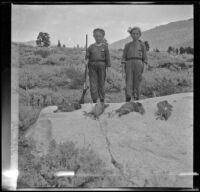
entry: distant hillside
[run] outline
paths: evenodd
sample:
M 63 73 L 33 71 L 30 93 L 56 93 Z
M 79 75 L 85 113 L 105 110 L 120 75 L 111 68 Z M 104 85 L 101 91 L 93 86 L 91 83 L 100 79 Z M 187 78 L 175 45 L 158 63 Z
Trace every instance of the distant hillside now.
M 143 32 L 141 39 L 145 41 L 149 41 L 150 47 L 152 49 L 158 48 L 160 50 L 166 51 L 169 46 L 179 47 L 182 46 L 189 46 L 193 47 L 193 19 L 187 19 L 189 20 L 185 20 L 174 22 L 169 23 L 165 25 L 161 25 L 151 29 Z M 111 50 L 112 49 L 116 49 L 123 48 L 126 43 L 132 40 L 130 36 L 126 38 L 115 42 L 110 45 Z

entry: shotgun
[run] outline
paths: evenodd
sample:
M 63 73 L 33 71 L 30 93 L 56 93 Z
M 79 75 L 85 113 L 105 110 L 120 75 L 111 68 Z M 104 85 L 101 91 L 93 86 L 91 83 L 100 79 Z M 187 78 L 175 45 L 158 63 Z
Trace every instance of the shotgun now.
M 83 89 L 81 97 L 79 101 L 80 104 L 84 104 L 84 98 L 87 91 L 89 87 L 87 84 L 87 80 L 88 70 L 88 64 L 87 60 L 86 61 L 85 68 L 84 78 L 84 82 Z M 86 54 L 87 56 L 87 51 L 88 41 L 88 37 L 86 33 Z M 85 57 L 86 60 L 87 59 L 86 57 Z

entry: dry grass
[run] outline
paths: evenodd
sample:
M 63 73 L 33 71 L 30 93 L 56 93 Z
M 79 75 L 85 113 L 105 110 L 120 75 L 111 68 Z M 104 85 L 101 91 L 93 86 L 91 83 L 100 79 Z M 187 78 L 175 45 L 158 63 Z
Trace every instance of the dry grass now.
M 51 105 L 59 105 L 63 100 L 69 102 L 79 99 L 81 95 L 81 89 L 83 84 L 84 66 L 84 53 L 81 49 L 57 48 L 39 48 L 21 45 L 12 44 L 12 66 L 19 66 L 19 115 L 20 125 L 19 123 L 20 134 L 27 130 L 36 120 L 41 109 L 46 106 Z M 184 54 L 176 56 L 161 52 L 157 53 L 151 52 L 148 54 L 151 70 L 144 71 L 142 85 L 142 98 L 165 95 L 184 92 L 193 91 L 193 56 Z M 112 66 L 109 70 L 106 80 L 106 101 L 111 102 L 124 102 L 124 80 L 120 71 L 120 60 L 122 52 L 123 51 L 117 50 L 110 51 Z M 32 174 L 33 170 L 29 166 L 30 172 L 25 172 L 21 177 L 24 183 L 21 183 L 22 186 L 72 186 L 72 182 L 61 179 L 58 181 L 52 178 L 45 178 L 36 167 L 40 166 L 38 162 L 39 160 L 34 158 L 34 170 L 38 170 Z M 97 185 L 101 186 L 109 184 L 118 187 L 119 181 L 118 177 L 116 180 L 107 177 L 103 182 L 99 180 L 93 182 L 88 186 Z M 159 186 L 164 182 L 168 182 L 163 172 L 163 178 L 152 177 L 152 181 L 148 180 L 149 186 Z M 167 62 L 172 66 L 180 66 L 184 64 L 189 67 L 178 70 L 165 67 L 160 69 L 159 66 L 164 66 Z M 90 94 L 86 94 L 86 102 L 91 102 Z M 24 159 L 32 157 L 30 154 L 24 158 L 23 153 L 20 158 Z M 46 167 L 46 175 L 49 168 L 44 162 L 43 168 Z M 26 166 L 24 161 L 22 161 L 20 167 Z M 81 185 L 82 180 L 73 181 Z M 95 158 L 84 165 L 86 166 L 95 160 Z M 53 161 L 49 165 L 53 165 Z M 51 158 L 54 159 L 53 155 Z
M 54 104 L 59 104 L 64 99 L 70 101 L 75 98 L 78 99 L 78 94 L 80 96 L 84 78 L 84 53 L 81 49 L 57 48 L 40 48 L 22 45 L 12 44 L 12 64 L 19 67 L 20 106 L 37 106 L 42 107 Z M 193 56 L 185 54 L 176 56 L 170 55 L 166 52 L 149 52 L 148 54 L 150 69 L 145 71 L 143 75 L 142 88 L 142 94 L 141 98 L 166 95 L 176 93 L 193 91 L 193 81 L 192 64 Z M 110 102 L 120 102 L 124 101 L 124 89 L 125 83 L 120 70 L 120 62 L 122 51 L 120 50 L 113 50 L 110 51 L 112 66 L 109 70 L 106 80 L 106 90 L 107 100 Z M 176 70 L 166 66 L 180 66 L 180 70 Z M 86 101 L 90 101 L 89 92 L 86 96 Z M 181 65 L 190 67 L 181 69 Z M 23 110 L 19 113 L 24 113 Z

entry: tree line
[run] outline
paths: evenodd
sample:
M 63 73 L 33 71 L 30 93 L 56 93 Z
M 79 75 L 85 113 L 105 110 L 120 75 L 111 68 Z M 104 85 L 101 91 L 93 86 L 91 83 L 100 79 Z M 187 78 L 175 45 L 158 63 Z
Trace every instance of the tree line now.
M 36 44 L 37 46 L 42 47 L 46 47 L 50 46 L 51 42 L 50 43 L 50 38 L 49 34 L 44 32 L 40 32 L 37 37 Z M 168 53 L 171 54 L 169 53 L 182 54 L 186 53 L 188 54 L 192 54 L 194 53 L 194 49 L 193 48 L 188 46 L 189 47 L 183 47 L 181 46 L 180 48 L 176 48 L 171 46 L 169 46 L 167 50 Z M 150 46 L 148 41 L 144 41 L 145 47 L 146 45 L 146 50 L 148 51 L 150 50 Z M 57 47 L 66 47 L 64 43 L 62 46 L 60 40 L 59 39 L 58 42 Z M 158 48 L 157 48 L 152 51 L 156 52 L 160 52 Z M 79 48 L 79 45 L 77 45 L 77 48 Z M 106 39 L 105 42 L 107 42 Z
M 189 47 L 183 47 L 181 46 L 180 48 L 176 48 L 171 46 L 169 46 L 167 51 L 170 55 L 170 53 L 183 54 L 185 53 L 189 54 L 193 54 L 194 52 L 194 48 L 187 46 Z
M 50 35 L 48 33 L 44 32 L 40 32 L 37 37 L 36 44 L 37 46 L 42 47 L 49 47 L 51 44 L 50 39 Z M 64 44 L 61 46 L 60 40 L 58 40 L 57 48 L 58 47 L 62 47 L 64 48 L 65 46 L 65 44 Z

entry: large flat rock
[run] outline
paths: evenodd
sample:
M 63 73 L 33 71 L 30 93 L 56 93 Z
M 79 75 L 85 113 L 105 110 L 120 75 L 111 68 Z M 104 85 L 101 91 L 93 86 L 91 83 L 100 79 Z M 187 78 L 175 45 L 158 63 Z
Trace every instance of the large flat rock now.
M 82 105 L 82 109 L 71 112 L 60 112 L 54 113 L 57 107 L 53 106 L 43 109 L 36 123 L 26 135 L 31 136 L 37 141 L 41 154 L 45 154 L 47 150 L 49 142 L 54 138 L 57 142 L 72 141 L 76 143 L 78 147 L 89 147 L 93 149 L 107 165 L 111 169 L 118 169 L 119 174 L 123 174 L 132 181 L 139 187 L 151 186 L 152 187 L 193 187 L 192 176 L 184 175 L 184 173 L 193 173 L 193 93 L 183 93 L 166 96 L 147 99 L 139 101 L 144 106 L 145 112 L 144 116 L 135 112 L 119 117 L 112 112 L 120 107 L 124 103 L 111 103 L 99 120 L 94 120 L 83 115 L 83 111 L 90 111 L 94 104 L 86 104 Z M 155 113 L 157 109 L 157 102 L 167 100 L 173 107 L 172 115 L 166 120 L 156 120 Z M 110 161 L 113 159 L 122 167 L 120 169 Z M 109 116 L 110 113 L 114 115 Z

